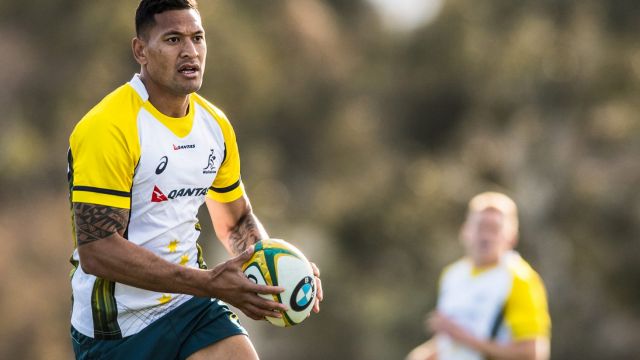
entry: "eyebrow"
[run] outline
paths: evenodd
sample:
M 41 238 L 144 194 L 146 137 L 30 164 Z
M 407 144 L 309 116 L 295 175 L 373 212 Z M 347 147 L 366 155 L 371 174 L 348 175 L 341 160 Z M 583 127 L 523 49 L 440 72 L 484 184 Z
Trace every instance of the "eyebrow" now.
M 198 30 L 192 33 L 187 33 L 177 30 L 170 30 L 162 34 L 162 37 L 164 37 L 172 35 L 184 36 L 187 35 L 201 35 L 205 33 L 204 30 Z

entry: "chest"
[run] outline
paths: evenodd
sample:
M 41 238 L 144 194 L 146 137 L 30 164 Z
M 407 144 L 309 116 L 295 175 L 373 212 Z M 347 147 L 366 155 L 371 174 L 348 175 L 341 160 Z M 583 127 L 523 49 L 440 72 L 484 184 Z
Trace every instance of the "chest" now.
M 507 270 L 500 267 L 481 274 L 474 275 L 469 271 L 460 271 L 450 274 L 443 281 L 438 302 L 438 309 L 469 330 L 473 331 L 477 335 L 484 335 L 490 328 L 497 314 L 503 307 L 512 287 L 512 276 Z
M 170 200 L 188 197 L 203 197 L 211 185 L 224 159 L 225 153 L 225 141 L 221 130 L 215 120 L 200 113 L 195 114 L 191 130 L 186 136 L 179 137 L 169 128 L 155 119 L 149 114 L 142 113 L 138 120 L 138 134 L 141 152 L 141 156 L 135 171 L 132 193 L 133 197 L 145 198 L 150 196 L 152 201 L 166 198 Z

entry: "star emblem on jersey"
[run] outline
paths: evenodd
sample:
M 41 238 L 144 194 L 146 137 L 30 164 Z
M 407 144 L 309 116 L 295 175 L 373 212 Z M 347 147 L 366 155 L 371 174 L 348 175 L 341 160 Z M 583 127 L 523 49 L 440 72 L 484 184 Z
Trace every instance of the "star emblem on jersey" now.
M 157 298 L 157 301 L 161 304 L 165 304 L 169 302 L 172 298 L 172 296 L 168 294 L 164 294 L 159 298 Z
M 211 153 L 209 154 L 207 166 L 203 169 L 203 174 L 209 174 L 216 173 L 215 164 L 216 157 L 214 154 L 214 149 L 210 149 Z
M 151 199 L 152 202 L 159 202 L 168 201 L 168 199 L 166 195 L 156 186 L 154 186 Z
M 168 249 L 170 253 L 173 253 L 177 251 L 177 249 L 179 241 L 174 239 L 174 240 L 171 241 L 168 246 Z

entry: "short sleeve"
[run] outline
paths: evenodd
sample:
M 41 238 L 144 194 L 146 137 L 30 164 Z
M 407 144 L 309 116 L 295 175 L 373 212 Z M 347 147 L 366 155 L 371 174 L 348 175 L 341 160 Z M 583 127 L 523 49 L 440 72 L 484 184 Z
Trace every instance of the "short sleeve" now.
M 223 161 L 209 190 L 207 196 L 219 202 L 227 203 L 239 199 L 244 193 L 244 188 L 241 180 L 240 169 L 240 160 L 238 147 L 234 131 L 226 116 L 220 110 L 216 109 L 214 115 L 223 132 L 225 147 Z
M 70 136 L 69 161 L 69 176 L 72 202 L 78 202 L 125 208 L 131 208 L 131 190 L 135 168 L 140 152 L 134 125 L 116 121 L 110 118 L 109 114 L 93 114 L 89 113 L 76 127 Z
M 511 292 L 507 301 L 505 309 L 505 321 L 511 330 L 514 340 L 522 340 L 540 337 L 549 337 L 551 324 L 550 317 L 548 311 L 546 294 L 542 280 L 536 272 L 531 269 L 525 273 L 516 274 Z

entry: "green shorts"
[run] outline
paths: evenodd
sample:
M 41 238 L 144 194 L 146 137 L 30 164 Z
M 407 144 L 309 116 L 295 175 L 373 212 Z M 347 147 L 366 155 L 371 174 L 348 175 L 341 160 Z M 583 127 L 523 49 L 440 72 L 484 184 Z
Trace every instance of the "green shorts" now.
M 138 333 L 121 339 L 111 340 L 97 340 L 79 333 L 75 328 L 71 327 L 71 333 L 72 343 L 76 358 L 80 360 L 99 359 L 185 359 L 192 354 L 205 347 L 228 337 L 241 334 L 247 335 L 246 331 L 239 323 L 237 317 L 224 302 L 214 299 L 194 297 L 151 324 Z

